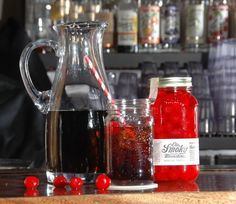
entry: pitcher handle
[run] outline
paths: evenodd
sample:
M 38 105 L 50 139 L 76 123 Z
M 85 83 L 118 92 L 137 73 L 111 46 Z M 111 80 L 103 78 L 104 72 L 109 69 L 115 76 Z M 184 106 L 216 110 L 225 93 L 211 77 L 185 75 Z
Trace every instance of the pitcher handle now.
M 58 43 L 52 40 L 48 40 L 42 39 L 43 40 L 38 40 L 34 42 L 29 43 L 24 49 L 21 55 L 19 63 L 20 71 L 23 82 L 26 89 L 29 95 L 33 101 L 34 103 L 41 112 L 45 114 L 48 112 L 49 102 L 51 95 L 51 90 L 43 91 L 38 91 L 35 87 L 30 76 L 29 69 L 29 62 L 30 56 L 33 50 L 37 48 L 44 47 L 51 47 L 57 54 L 58 48 Z

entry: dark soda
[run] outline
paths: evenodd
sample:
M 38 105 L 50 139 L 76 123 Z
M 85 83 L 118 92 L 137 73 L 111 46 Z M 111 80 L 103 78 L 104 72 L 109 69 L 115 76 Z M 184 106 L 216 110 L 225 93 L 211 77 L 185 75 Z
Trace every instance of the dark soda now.
M 134 126 L 126 125 L 128 126 L 118 127 L 113 126 L 110 132 L 111 133 L 107 142 L 109 143 L 107 149 L 109 146 L 111 153 L 109 154 L 111 158 L 108 158 L 108 167 L 109 171 L 108 174 L 112 180 L 112 183 L 116 185 L 126 185 L 126 183 L 132 182 L 133 185 L 138 185 L 146 183 L 148 181 L 152 182 L 152 178 L 153 174 L 152 169 L 152 155 L 151 126 Z
M 47 116 L 46 131 L 46 153 L 47 171 L 55 175 L 61 173 L 70 175 L 68 176 L 79 174 L 87 180 L 89 176 L 93 176 L 98 173 L 101 173 L 105 171 L 104 156 L 104 123 L 106 112 L 104 111 L 90 111 L 86 110 L 84 111 L 53 111 L 49 112 Z

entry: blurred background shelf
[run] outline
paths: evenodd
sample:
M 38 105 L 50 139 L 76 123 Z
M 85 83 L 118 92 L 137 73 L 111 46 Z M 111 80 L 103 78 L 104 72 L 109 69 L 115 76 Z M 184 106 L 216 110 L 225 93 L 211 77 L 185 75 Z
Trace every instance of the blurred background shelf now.
M 167 52 L 145 53 L 117 53 L 113 52 L 115 53 L 105 53 L 103 54 L 105 67 L 107 69 L 134 69 L 138 67 L 138 64 L 146 61 L 156 63 L 157 67 L 158 67 L 163 63 L 168 61 L 169 62 L 178 62 L 181 68 L 185 63 L 192 62 L 201 62 L 204 66 L 204 68 L 207 68 L 208 54 L 208 52 Z M 40 58 L 41 58 L 46 68 L 49 69 L 57 63 L 57 58 L 54 53 L 47 53 L 45 54 L 40 54 Z
M 165 52 L 133 53 L 118 53 L 114 52 L 108 53 L 104 53 L 104 63 L 107 71 L 111 71 L 111 77 L 116 75 L 114 87 L 118 87 L 119 93 L 121 92 L 120 84 L 119 86 L 120 74 L 123 72 L 133 73 L 137 74 L 137 80 L 131 80 L 127 80 L 128 76 L 124 79 L 129 82 L 129 88 L 132 92 L 132 94 L 137 93 L 141 90 L 146 90 L 143 87 L 146 81 L 141 81 L 142 77 L 142 70 L 138 67 L 139 63 L 147 62 L 152 62 L 156 64 L 157 69 L 159 69 L 162 63 L 169 62 L 177 62 L 179 67 L 182 68 L 186 63 L 193 62 L 198 62 L 202 64 L 204 71 L 208 71 L 208 52 L 189 52 L 180 50 L 179 52 Z M 200 136 L 200 146 L 201 164 L 206 165 L 229 165 L 236 164 L 236 135 L 230 134 L 226 136 L 222 135 L 209 135 L 205 134 Z M 10 0 L 5 1 L 3 9 L 2 22 L 3 23 L 10 17 L 16 19 L 23 27 L 25 24 L 25 19 L 26 15 L 25 10 L 25 0 L 20 0 L 16 1 Z M 45 54 L 40 54 L 40 57 L 47 70 L 55 70 L 57 63 L 57 58 L 54 53 L 49 53 Z M 202 76 L 204 76 L 205 72 L 203 74 L 195 72 L 194 75 L 194 83 L 200 85 L 202 84 L 197 82 L 202 81 Z M 131 81 L 135 82 L 137 91 L 130 84 Z M 202 103 L 202 107 L 206 109 L 208 108 L 206 103 Z M 205 111 L 204 113 L 207 117 L 211 114 Z M 124 90 L 128 90 L 123 84 Z M 134 75 L 129 75 L 130 79 Z M 198 93 L 202 94 L 202 91 L 199 91 Z M 204 102 L 205 98 L 201 99 Z
M 186 63 L 191 61 L 202 62 L 205 66 L 207 65 L 208 53 L 206 52 L 158 52 L 156 53 L 104 53 L 104 61 L 106 68 L 128 68 L 132 68 L 137 67 L 139 63 L 146 61 L 150 61 L 156 63 L 158 67 L 159 67 L 161 63 L 163 63 L 167 61 L 174 62 L 178 62 L 180 66 L 182 66 Z
M 236 136 L 232 137 L 200 137 L 199 145 L 201 150 L 221 150 L 219 149 L 228 150 L 236 150 Z

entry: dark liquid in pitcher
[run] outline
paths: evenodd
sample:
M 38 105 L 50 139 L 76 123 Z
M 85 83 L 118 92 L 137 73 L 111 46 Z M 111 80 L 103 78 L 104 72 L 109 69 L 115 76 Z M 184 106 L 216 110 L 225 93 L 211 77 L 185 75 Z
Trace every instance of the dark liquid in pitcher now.
M 105 111 L 50 111 L 47 116 L 46 134 L 47 144 L 47 170 L 53 172 L 59 172 L 77 174 L 84 174 L 84 175 L 92 173 L 100 173 L 105 171 L 104 158 L 104 120 L 106 113 Z

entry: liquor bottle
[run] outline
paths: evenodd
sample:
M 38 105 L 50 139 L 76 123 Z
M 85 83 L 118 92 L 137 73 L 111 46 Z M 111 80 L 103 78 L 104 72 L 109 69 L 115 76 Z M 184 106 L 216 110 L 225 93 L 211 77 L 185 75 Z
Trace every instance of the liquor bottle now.
M 207 4 L 207 0 L 185 0 L 183 16 L 185 20 L 184 28 L 185 32 L 184 43 L 185 49 L 195 49 L 199 50 L 200 49 L 204 49 L 206 46 L 206 22 Z
M 100 12 L 96 14 L 96 20 L 103 21 L 107 22 L 108 24 L 107 28 L 104 34 L 103 41 L 103 48 L 104 52 L 109 53 L 114 50 L 114 20 L 115 4 L 114 0 L 104 0 L 102 6 L 102 8 Z
M 162 46 L 163 48 L 172 49 L 179 48 L 180 36 L 180 1 L 178 0 L 165 0 L 161 9 L 161 38 Z
M 138 50 L 138 7 L 135 1 L 133 0 L 121 0 L 118 5 L 117 12 L 117 51 L 120 52 L 137 52 Z
M 84 7 L 84 19 L 81 20 L 92 21 L 94 21 L 96 17 L 96 14 L 100 12 L 102 7 L 102 1 L 100 0 L 83 0 L 82 3 Z
M 84 7 L 82 3 L 82 1 L 76 0 L 71 0 L 70 5 L 71 3 L 70 9 L 70 13 L 69 15 L 70 21 L 79 21 L 83 20 L 84 11 Z
M 145 50 L 149 50 L 149 48 L 153 50 L 160 48 L 160 1 L 158 0 L 141 0 L 141 5 L 139 9 L 139 46 Z
M 52 5 L 51 18 L 54 25 L 60 23 L 65 23 L 71 20 L 70 19 L 69 13 L 70 15 L 71 1 L 69 0 L 56 0 Z
M 231 3 L 230 8 L 230 18 L 229 23 L 230 21 L 229 37 L 232 38 L 236 38 L 236 0 L 231 0 L 230 5 Z
M 229 5 L 227 0 L 211 0 L 210 3 L 208 11 L 208 36 L 207 34 L 208 43 L 214 43 L 223 39 L 227 39 L 229 36 Z
M 141 1 L 143 0 L 135 0 L 138 6 L 138 9 L 141 5 Z
M 25 18 L 25 26 L 27 33 L 32 40 L 36 40 L 42 38 L 46 39 L 50 39 L 53 38 L 53 31 L 51 27 L 52 25 L 51 14 L 51 10 L 52 0 L 26 0 L 26 4 L 25 7 L 26 11 Z

